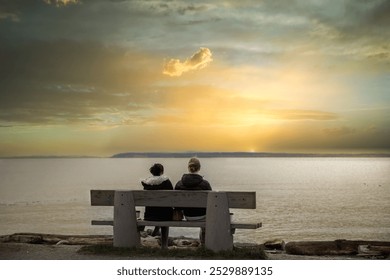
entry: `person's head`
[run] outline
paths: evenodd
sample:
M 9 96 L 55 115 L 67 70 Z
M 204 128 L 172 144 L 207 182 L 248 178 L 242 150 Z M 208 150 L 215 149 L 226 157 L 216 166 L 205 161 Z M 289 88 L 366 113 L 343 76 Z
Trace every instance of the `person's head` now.
M 150 169 L 151 174 L 154 176 L 159 176 L 163 174 L 164 173 L 164 169 L 163 165 L 159 164 L 160 163 L 155 163 Z
M 194 173 L 198 172 L 199 171 L 201 167 L 200 162 L 197 158 L 191 158 L 188 163 L 188 168 L 189 172 Z

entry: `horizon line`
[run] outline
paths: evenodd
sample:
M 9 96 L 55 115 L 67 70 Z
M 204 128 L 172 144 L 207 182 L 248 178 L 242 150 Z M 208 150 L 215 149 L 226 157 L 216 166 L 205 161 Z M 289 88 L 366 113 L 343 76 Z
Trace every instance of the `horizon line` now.
M 22 159 L 35 158 L 39 159 L 52 158 L 132 158 L 153 157 L 153 155 L 157 157 L 186 157 L 190 156 L 209 157 L 238 157 L 242 156 L 249 157 L 390 157 L 390 152 L 318 152 L 244 152 L 240 151 L 232 152 L 215 152 L 193 151 L 185 151 L 183 152 L 126 152 L 118 153 L 108 156 L 80 155 L 32 155 L 10 156 L 0 156 L 0 159 Z

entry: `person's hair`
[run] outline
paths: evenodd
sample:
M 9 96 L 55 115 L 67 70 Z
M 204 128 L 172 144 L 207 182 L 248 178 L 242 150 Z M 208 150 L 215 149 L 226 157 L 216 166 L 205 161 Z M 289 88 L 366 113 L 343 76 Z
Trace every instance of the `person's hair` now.
M 155 163 L 150 169 L 151 174 L 155 176 L 158 176 L 164 173 L 164 169 L 163 165 L 159 164 L 160 163 Z
M 192 173 L 194 173 L 200 170 L 201 164 L 200 166 L 200 161 L 196 158 L 191 158 L 188 163 L 188 170 Z

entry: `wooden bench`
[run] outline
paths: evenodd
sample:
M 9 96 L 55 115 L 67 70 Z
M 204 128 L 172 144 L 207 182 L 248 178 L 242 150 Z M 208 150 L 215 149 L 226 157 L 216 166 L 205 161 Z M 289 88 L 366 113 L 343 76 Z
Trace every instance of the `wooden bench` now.
M 229 250 L 233 250 L 233 234 L 236 229 L 256 229 L 262 226 L 261 222 L 253 223 L 231 223 L 230 212 L 230 208 L 247 209 L 256 209 L 256 192 L 227 192 L 205 191 L 177 191 L 163 190 L 159 191 L 141 190 L 91 190 L 91 206 L 114 206 L 114 219 L 110 221 L 105 221 L 93 220 L 91 225 L 109 225 L 113 226 L 113 241 L 115 247 L 133 247 L 140 246 L 140 235 L 137 229 L 141 226 L 182 227 L 198 227 L 206 229 L 205 242 L 206 248 L 216 251 Z M 203 207 L 207 208 L 206 221 L 150 221 L 137 219 L 136 214 L 136 206 L 175 207 Z M 161 247 L 167 247 L 168 236 L 162 236 Z

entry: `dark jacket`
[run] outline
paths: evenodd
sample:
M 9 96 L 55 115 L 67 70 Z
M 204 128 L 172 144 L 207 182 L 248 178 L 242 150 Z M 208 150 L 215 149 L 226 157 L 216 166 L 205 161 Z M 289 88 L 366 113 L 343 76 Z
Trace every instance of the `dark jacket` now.
M 145 179 L 141 181 L 145 191 L 146 190 L 173 190 L 173 186 L 171 182 L 167 176 L 162 175 L 160 176 L 153 176 Z M 147 220 L 161 221 L 168 220 L 172 220 L 173 210 L 171 207 L 145 207 L 144 219 Z
M 175 190 L 190 190 L 197 191 L 212 190 L 210 185 L 208 181 L 204 179 L 201 175 L 197 174 L 184 174 L 179 182 L 178 181 L 175 187 Z M 198 216 L 202 216 L 206 214 L 206 208 L 183 208 L 184 215 L 187 216 L 191 217 Z

